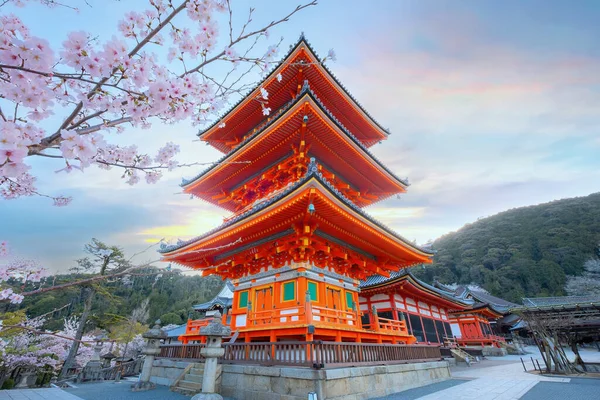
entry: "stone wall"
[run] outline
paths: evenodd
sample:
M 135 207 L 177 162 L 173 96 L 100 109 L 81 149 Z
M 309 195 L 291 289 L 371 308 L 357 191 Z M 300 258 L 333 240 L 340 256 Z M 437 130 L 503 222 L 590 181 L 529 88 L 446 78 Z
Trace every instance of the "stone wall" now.
M 178 377 L 183 373 L 185 369 L 190 363 L 186 361 L 178 361 L 167 359 L 154 359 L 150 381 L 158 385 L 171 386 Z
M 272 367 L 229 365 L 223 365 L 221 395 L 240 400 L 306 400 L 309 391 L 317 393 L 319 400 L 354 400 L 374 398 L 449 379 L 450 373 L 447 361 L 367 367 L 353 367 L 323 370 L 315 370 L 307 368 Z

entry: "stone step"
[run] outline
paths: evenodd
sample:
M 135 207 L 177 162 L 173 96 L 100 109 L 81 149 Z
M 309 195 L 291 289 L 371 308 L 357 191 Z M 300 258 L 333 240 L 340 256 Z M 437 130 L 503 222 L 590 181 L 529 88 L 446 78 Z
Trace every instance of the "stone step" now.
M 184 395 L 187 396 L 193 396 L 198 393 L 200 392 L 200 390 L 184 388 L 182 387 L 172 387 L 170 390 L 173 392 L 179 393 Z
M 184 380 L 189 382 L 193 382 L 202 383 L 203 375 L 200 375 L 192 374 L 189 373 L 185 375 Z
M 196 390 L 200 391 L 202 386 L 201 383 L 196 382 L 192 381 L 183 380 L 179 382 L 178 387 L 183 388 L 189 389 Z
M 189 373 L 195 375 L 201 375 L 201 377 L 204 373 L 204 367 L 200 368 L 194 368 L 190 369 Z

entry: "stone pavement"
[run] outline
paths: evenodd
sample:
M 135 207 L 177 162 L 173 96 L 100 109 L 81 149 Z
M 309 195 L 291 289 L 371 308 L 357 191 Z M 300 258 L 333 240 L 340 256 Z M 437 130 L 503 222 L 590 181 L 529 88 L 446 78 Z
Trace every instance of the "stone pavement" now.
M 189 400 L 191 396 L 186 396 L 178 393 L 172 392 L 165 386 L 157 386 L 154 390 L 139 392 L 131 392 L 130 387 L 136 380 L 126 380 L 116 383 L 111 381 L 96 383 L 85 383 L 77 384 L 75 388 L 71 388 L 65 389 L 65 391 L 84 400 Z
M 586 400 L 598 400 L 600 397 L 600 380 L 587 378 L 572 378 L 569 383 L 540 382 L 536 385 L 523 396 L 520 400 L 563 400 L 567 399 Z
M 39 389 L 22 389 L 4 390 L 0 391 L 0 400 L 82 400 L 81 398 L 57 388 L 43 388 Z
M 414 399 L 431 400 L 461 400 L 465 399 L 498 400 L 538 400 L 571 399 L 585 400 L 600 399 L 600 380 L 594 379 L 550 377 L 527 373 L 523 369 L 519 356 L 509 356 L 502 357 L 491 357 L 471 367 L 451 367 L 453 378 L 447 386 L 443 385 L 445 382 L 403 392 L 385 397 L 386 400 L 410 400 Z M 589 362 L 600 362 L 600 353 L 595 349 L 581 349 L 581 354 L 583 359 Z M 530 357 L 537 359 L 541 362 L 541 357 L 534 346 L 526 349 L 533 354 L 523 356 L 528 371 L 532 369 Z

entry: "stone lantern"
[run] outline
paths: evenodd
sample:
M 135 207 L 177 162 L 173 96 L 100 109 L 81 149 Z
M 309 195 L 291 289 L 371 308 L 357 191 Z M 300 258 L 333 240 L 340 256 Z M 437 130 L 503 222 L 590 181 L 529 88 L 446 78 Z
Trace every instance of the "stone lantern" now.
M 94 353 L 91 358 L 86 364 L 86 368 L 95 368 L 99 369 L 102 368 L 102 363 L 100 354 L 104 345 L 104 343 L 108 338 L 104 332 L 94 338 L 95 344 L 93 349 Z
M 132 391 L 142 391 L 154 389 L 156 385 L 150 381 L 152 367 L 155 356 L 160 353 L 160 341 L 166 339 L 167 335 L 160 327 L 160 320 L 157 320 L 154 327 L 141 336 L 146 339 L 146 346 L 142 352 L 145 356 L 144 362 L 139 380 L 132 387 Z
M 195 395 L 191 400 L 223 400 L 223 397 L 215 391 L 217 376 L 217 372 L 218 358 L 223 356 L 225 351 L 221 346 L 222 338 L 231 335 L 231 328 L 222 324 L 220 311 L 216 311 L 213 320 L 207 325 L 200 329 L 200 334 L 206 336 L 206 347 L 201 348 L 201 355 L 205 357 L 205 362 L 202 386 L 202 393 Z

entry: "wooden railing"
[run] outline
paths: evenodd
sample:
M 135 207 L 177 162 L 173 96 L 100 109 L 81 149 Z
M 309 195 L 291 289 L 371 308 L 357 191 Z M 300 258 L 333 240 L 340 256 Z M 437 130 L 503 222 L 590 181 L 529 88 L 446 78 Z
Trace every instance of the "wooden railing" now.
M 406 333 L 408 332 L 405 321 L 401 321 L 390 319 L 380 317 L 376 315 L 376 319 L 379 330 L 391 331 L 396 332 L 402 332 Z
M 186 327 L 185 335 L 199 335 L 200 333 L 200 329 L 203 327 L 208 325 L 213 319 L 214 318 L 205 318 L 207 319 L 193 320 L 188 320 Z
M 168 344 L 160 346 L 160 352 L 157 357 L 161 358 L 182 359 L 202 359 L 203 357 L 200 353 L 201 348 L 205 347 L 205 344 L 201 343 L 196 343 L 187 345 L 183 344 Z
M 143 357 L 138 359 L 111 367 L 99 369 L 91 367 L 84 367 L 75 379 L 80 382 L 85 381 L 112 380 L 119 378 L 138 375 L 141 371 L 144 361 Z
M 286 342 L 224 343 L 225 354 L 220 361 L 227 364 L 249 364 L 270 366 L 275 365 L 321 368 L 347 366 L 372 365 L 380 365 L 441 360 L 441 355 L 439 346 L 354 343 L 346 343 L 315 341 L 309 342 L 292 341 Z M 200 350 L 204 345 L 200 344 L 184 345 L 163 345 L 157 358 L 168 358 L 202 360 Z
M 249 327 L 257 325 L 288 325 L 293 323 L 304 322 L 306 321 L 305 314 L 305 310 L 303 306 L 294 307 L 279 309 L 275 309 L 260 311 L 250 311 L 248 315 Z
M 358 313 L 354 311 L 346 311 L 316 306 L 312 306 L 312 318 L 314 322 L 320 322 L 337 325 L 342 325 L 351 326 L 359 328 L 360 326 L 359 321 L 360 319 Z

